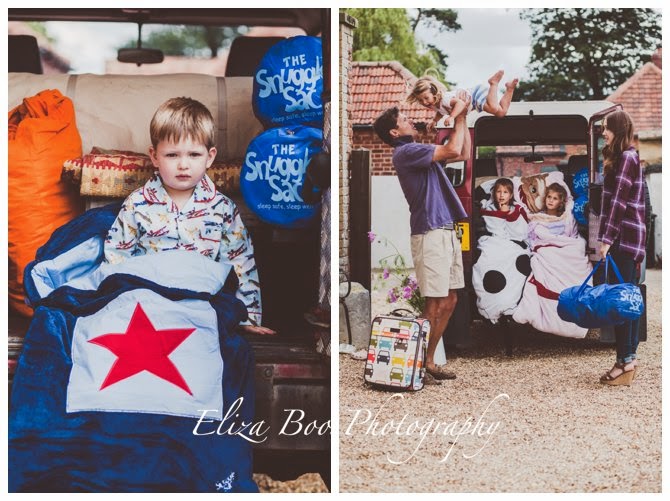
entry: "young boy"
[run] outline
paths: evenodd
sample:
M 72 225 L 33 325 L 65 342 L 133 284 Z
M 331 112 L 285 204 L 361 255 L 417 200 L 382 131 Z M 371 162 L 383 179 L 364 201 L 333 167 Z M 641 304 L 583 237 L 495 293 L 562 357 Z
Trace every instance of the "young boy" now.
M 150 157 L 158 172 L 140 188 L 129 195 L 107 235 L 104 248 L 106 262 L 114 264 L 134 256 L 173 250 L 195 251 L 216 261 L 227 261 L 232 265 L 240 283 L 236 296 L 246 305 L 249 319 L 240 325 L 245 332 L 259 334 L 276 334 L 272 329 L 261 326 L 261 297 L 252 244 L 235 203 L 217 191 L 213 182 L 205 173 L 216 157 L 215 138 L 216 127 L 210 112 L 201 102 L 185 97 L 169 99 L 158 108 L 150 123 L 151 146 L 149 150 Z
M 445 123 L 448 127 L 454 124 L 454 119 L 468 107 L 477 111 L 484 111 L 498 117 L 504 117 L 507 113 L 510 104 L 512 100 L 514 90 L 518 83 L 518 78 L 504 84 L 506 89 L 499 102 L 497 98 L 498 86 L 503 76 L 504 72 L 500 70 L 488 79 L 488 85 L 480 84 L 469 90 L 459 89 L 450 92 L 436 79 L 430 76 L 425 76 L 418 79 L 411 93 L 407 98 L 407 103 L 417 103 L 436 112 L 435 116 L 432 122 L 428 124 L 428 130 L 433 129 L 442 116 L 447 116 Z

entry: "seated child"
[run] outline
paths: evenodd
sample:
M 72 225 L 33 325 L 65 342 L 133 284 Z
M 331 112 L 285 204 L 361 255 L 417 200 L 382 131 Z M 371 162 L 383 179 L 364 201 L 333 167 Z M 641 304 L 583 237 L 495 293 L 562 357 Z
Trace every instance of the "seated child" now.
M 482 200 L 482 204 L 481 214 L 486 225 L 487 232 L 493 235 L 520 242 L 527 240 L 527 217 L 525 209 L 520 205 L 514 203 L 514 189 L 513 182 L 508 178 L 503 177 L 496 180 L 491 189 L 491 194 L 489 199 Z
M 490 197 L 482 200 L 480 213 L 486 228 L 486 233 L 478 238 L 477 245 L 479 255 L 472 269 L 472 282 L 477 298 L 476 304 L 480 314 L 495 324 L 502 315 L 511 315 L 519 302 L 529 270 L 530 253 L 527 243 L 527 216 L 524 208 L 519 204 L 514 202 L 514 186 L 511 179 L 504 177 L 482 183 L 481 188 L 486 192 L 490 185 Z
M 151 146 L 149 150 L 150 157 L 157 171 L 151 179 L 128 196 L 107 235 L 104 246 L 105 260 L 113 265 L 133 256 L 173 250 L 195 251 L 216 261 L 229 262 L 238 276 L 239 286 L 236 296 L 247 306 L 248 320 L 240 325 L 244 331 L 257 334 L 276 334 L 272 329 L 261 326 L 261 301 L 258 277 L 251 240 L 234 203 L 218 191 L 206 172 L 213 162 L 217 152 L 214 144 L 216 127 L 210 111 L 201 103 L 187 97 L 171 98 L 160 106 L 150 122 Z
M 565 211 L 567 196 L 567 192 L 564 187 L 557 183 L 553 183 L 547 187 L 545 195 L 544 212 L 549 215 L 556 216 L 561 216 Z
M 539 213 L 531 215 L 528 230 L 531 247 L 534 247 L 536 242 L 540 237 L 538 234 L 538 226 L 541 225 L 544 232 L 542 238 L 546 239 L 549 235 L 573 237 L 577 237 L 577 227 L 575 219 L 566 214 L 566 205 L 568 198 L 567 190 L 560 184 L 555 182 L 546 187 L 544 202 L 544 209 Z
M 530 247 L 532 252 L 530 264 L 531 272 L 518 305 L 511 316 L 516 323 L 528 323 L 538 330 L 566 337 L 583 338 L 589 330 L 561 319 L 557 312 L 557 302 L 559 295 L 564 289 L 581 284 L 591 271 L 591 266 L 586 251 L 586 241 L 578 235 L 576 222 L 571 209 L 574 202 L 565 185 L 558 182 L 553 182 L 544 189 L 544 196 L 541 200 L 542 211 L 530 214 L 528 228 Z
M 492 196 L 491 198 L 497 210 L 504 212 L 509 212 L 511 207 L 513 204 L 513 184 L 511 180 L 506 178 L 500 178 L 496 180 L 492 189 Z
M 505 83 L 506 90 L 498 103 L 497 97 L 498 93 L 498 85 L 504 73 L 501 69 L 489 78 L 488 84 L 479 84 L 471 89 L 456 89 L 452 91 L 447 91 L 443 84 L 433 77 L 429 76 L 423 76 L 417 80 L 411 93 L 407 98 L 407 103 L 417 103 L 436 112 L 435 116 L 432 122 L 428 124 L 428 130 L 433 129 L 442 116 L 447 116 L 446 125 L 452 126 L 455 118 L 466 109 L 486 112 L 498 117 L 504 117 L 507 113 L 510 104 L 512 100 L 514 90 L 518 83 L 518 78 Z

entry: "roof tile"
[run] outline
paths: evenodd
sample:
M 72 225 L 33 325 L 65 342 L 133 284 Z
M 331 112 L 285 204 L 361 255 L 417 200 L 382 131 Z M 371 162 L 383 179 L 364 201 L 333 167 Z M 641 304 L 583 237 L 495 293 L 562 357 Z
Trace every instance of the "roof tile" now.
M 614 93 L 609 96 L 608 100 L 623 105 L 625 110 L 630 114 L 637 132 L 661 130 L 662 117 L 661 112 L 662 80 L 662 71 L 659 67 L 661 51 L 657 51 L 655 55 L 658 61 L 658 65 L 652 62 L 646 63 L 632 76 L 616 89 Z
M 383 111 L 392 106 L 396 106 L 412 120 L 417 121 L 429 121 L 435 113 L 416 104 L 408 105 L 405 100 L 416 78 L 412 73 L 399 63 L 395 61 L 384 61 L 382 62 L 353 62 L 351 71 L 349 88 L 351 96 L 350 105 L 351 121 L 353 125 L 371 125 L 374 121 Z

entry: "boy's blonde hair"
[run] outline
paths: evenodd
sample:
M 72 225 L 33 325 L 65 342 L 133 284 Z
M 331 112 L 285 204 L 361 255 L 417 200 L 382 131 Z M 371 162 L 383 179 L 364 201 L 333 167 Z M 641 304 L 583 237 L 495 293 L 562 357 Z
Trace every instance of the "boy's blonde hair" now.
M 417 80 L 410 94 L 406 100 L 410 104 L 418 101 L 418 96 L 427 90 L 436 96 L 436 101 L 439 103 L 442 99 L 443 94 L 447 91 L 444 85 L 435 78 L 429 75 L 425 75 L 417 79 Z
M 157 148 L 158 143 L 165 140 L 177 142 L 182 139 L 189 138 L 206 146 L 208 150 L 216 145 L 216 128 L 213 117 L 207 107 L 198 101 L 187 97 L 172 98 L 160 105 L 150 121 L 150 136 L 153 148 Z

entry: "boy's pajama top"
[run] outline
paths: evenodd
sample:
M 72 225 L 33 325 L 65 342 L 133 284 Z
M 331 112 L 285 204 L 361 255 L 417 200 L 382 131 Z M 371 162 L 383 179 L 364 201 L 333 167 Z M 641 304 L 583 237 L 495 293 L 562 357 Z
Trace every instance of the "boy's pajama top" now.
M 160 176 L 157 174 L 128 196 L 116 220 L 109 231 L 105 243 L 105 259 L 112 264 L 118 263 L 132 256 L 175 250 L 191 250 L 217 261 L 231 264 L 238 278 L 239 286 L 236 295 L 247 307 L 249 318 L 243 325 L 261 325 L 261 301 L 259 284 L 252 243 L 235 204 L 227 197 L 217 191 L 213 182 L 207 175 L 198 183 L 191 198 L 180 211 L 163 186 Z

